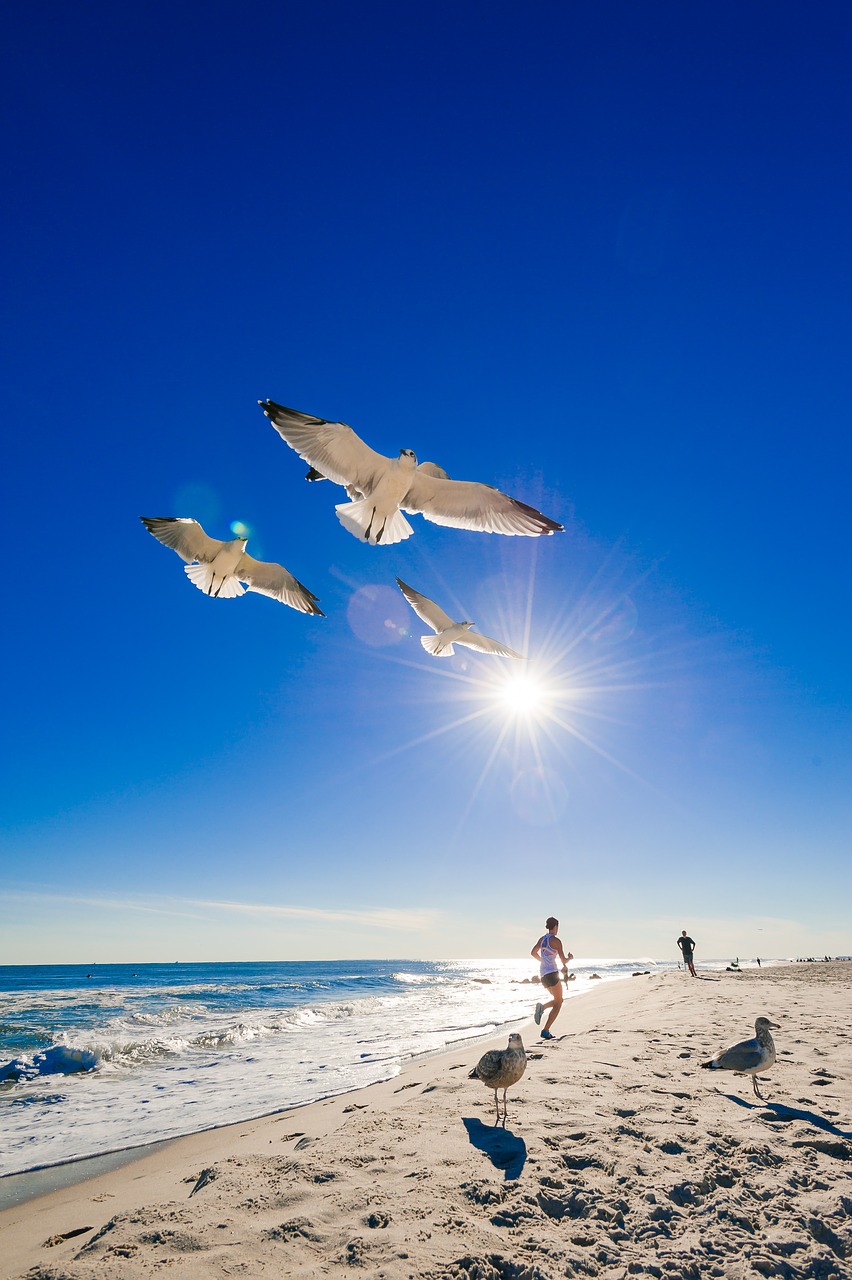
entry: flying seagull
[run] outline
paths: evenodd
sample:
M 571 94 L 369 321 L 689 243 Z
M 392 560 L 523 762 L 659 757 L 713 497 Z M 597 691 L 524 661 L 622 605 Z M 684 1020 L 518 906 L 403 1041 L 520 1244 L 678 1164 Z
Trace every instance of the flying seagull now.
M 422 514 L 428 521 L 447 526 L 508 535 L 535 536 L 561 531 L 563 526 L 529 506 L 483 483 L 451 481 L 437 464 L 418 464 L 414 451 L 402 448 L 397 459 L 388 458 L 371 449 L 348 425 L 311 416 L 267 400 L 258 402 L 280 435 L 310 466 L 309 479 L 327 478 L 345 488 L 351 501 L 335 506 L 339 520 L 349 532 L 373 545 L 390 545 L 411 537 L 413 530 L 401 511 Z
M 489 1088 L 494 1089 L 498 1123 L 501 1118 L 497 1091 L 503 1088 L 503 1120 L 506 1120 L 506 1093 L 508 1088 L 518 1082 L 525 1072 L 527 1060 L 523 1043 L 520 1034 L 513 1033 L 509 1037 L 507 1049 L 488 1051 L 482 1056 L 477 1065 L 469 1074 L 470 1079 L 478 1078 Z
M 724 1050 L 711 1060 L 701 1064 L 702 1068 L 713 1070 L 727 1070 L 751 1075 L 755 1094 L 759 1098 L 765 1101 L 757 1086 L 757 1073 L 771 1067 L 776 1061 L 775 1047 L 770 1031 L 774 1029 L 779 1029 L 779 1025 L 764 1017 L 758 1017 L 755 1022 L 755 1038 L 735 1044 Z
M 233 598 L 244 594 L 243 582 L 250 591 L 266 595 L 304 613 L 324 616 L 317 603 L 318 598 L 280 564 L 255 560 L 246 553 L 247 538 L 241 537 L 222 542 L 208 537 L 199 523 L 192 519 L 167 517 L 151 518 L 139 517 L 148 531 L 164 545 L 173 549 L 185 562 L 185 572 L 194 585 L 209 595 L 220 598 Z
M 469 621 L 454 621 L 434 602 L 397 578 L 397 584 L 414 611 L 437 634 L 421 637 L 421 644 L 428 653 L 440 657 L 451 657 L 454 653 L 454 644 L 499 656 L 524 660 L 525 656 L 491 638 L 469 631 L 475 624 Z

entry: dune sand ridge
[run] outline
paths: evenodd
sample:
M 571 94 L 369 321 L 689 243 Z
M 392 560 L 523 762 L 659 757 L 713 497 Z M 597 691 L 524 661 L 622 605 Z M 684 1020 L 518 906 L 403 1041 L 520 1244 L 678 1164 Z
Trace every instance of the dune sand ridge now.
M 507 1124 L 495 1127 L 493 1095 L 466 1074 L 485 1048 L 506 1046 L 507 1035 L 412 1063 L 395 1080 L 299 1109 L 177 1140 L 121 1168 L 0 1213 L 0 1275 L 38 1280 L 130 1280 L 158 1276 L 426 1277 L 430 1280 L 551 1280 L 556 1277 L 782 1277 L 786 1280 L 852 1278 L 852 1038 L 848 1016 L 852 963 L 792 965 L 691 978 L 683 972 L 628 978 L 567 1002 L 549 1044 L 540 1041 L 532 1021 L 520 1029 L 530 1057 L 524 1078 L 510 1090 Z M 777 1064 L 763 1077 L 764 1104 L 753 1096 L 750 1078 L 702 1071 L 699 1064 L 727 1045 L 752 1034 L 756 1015 L 777 1021 Z

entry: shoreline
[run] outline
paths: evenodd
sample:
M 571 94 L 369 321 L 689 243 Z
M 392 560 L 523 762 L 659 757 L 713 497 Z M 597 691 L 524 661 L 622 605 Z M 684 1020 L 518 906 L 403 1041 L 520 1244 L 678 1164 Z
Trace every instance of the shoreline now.
M 98 1154 L 84 1155 L 7 1174 L 0 1176 L 0 1212 L 52 1191 L 71 1186 L 141 1159 L 156 1151 L 192 1138 L 286 1116 L 339 1099 L 347 1098 L 390 1083 L 400 1078 L 407 1068 L 431 1059 L 437 1059 L 455 1052 L 474 1052 L 476 1048 L 504 1035 L 504 1030 L 525 1025 L 530 1019 L 513 1019 L 501 1025 L 499 1030 L 485 1035 L 468 1037 L 456 1042 L 454 1047 L 426 1050 L 405 1060 L 396 1074 L 368 1084 L 355 1086 L 302 1103 L 297 1103 L 235 1121 L 216 1124 L 136 1145 L 119 1148 Z M 45 1189 L 27 1191 L 17 1196 L 7 1191 L 27 1179 L 42 1180 Z M 575 994 L 574 1000 L 597 993 L 593 990 Z M 621 978 L 609 980 L 618 983 Z
M 112 1158 L 130 1158 L 126 1153 L 137 1151 L 141 1153 L 151 1147 L 202 1132 L 249 1121 L 310 1105 L 382 1082 L 382 1078 L 363 1084 L 348 1085 L 302 1101 L 285 1102 L 280 1105 L 261 1105 L 261 1109 L 239 1117 L 212 1121 L 183 1131 L 151 1135 L 138 1142 L 126 1141 L 105 1151 L 86 1151 L 51 1160 L 45 1160 L 0 1174 L 0 1209 L 16 1200 L 8 1190 L 12 1180 L 29 1178 L 42 1173 L 47 1184 L 51 1170 L 59 1172 L 70 1166 Z M 488 1031 L 478 1031 L 447 1045 L 426 1049 L 399 1060 L 399 1071 L 409 1062 L 428 1058 L 475 1044 L 480 1044 L 528 1021 L 527 1013 L 513 1016 L 492 1026 Z M 626 978 L 669 972 L 682 971 L 680 962 L 653 961 L 654 968 L 650 970 L 635 969 L 632 973 L 604 974 L 602 983 L 619 982 Z M 596 987 L 587 986 L 581 991 L 572 990 L 571 984 L 565 984 L 564 996 L 565 1002 L 572 1002 L 581 996 L 593 994 Z M 514 985 L 529 985 L 529 1001 L 534 1004 L 538 979 L 515 980 Z M 724 961 L 709 959 L 703 964 L 715 966 L 708 973 L 721 972 Z M 782 959 L 764 961 L 765 967 L 793 963 Z M 641 964 L 650 962 L 625 960 L 600 963 Z M 753 967 L 754 961 L 745 961 L 740 971 Z M 56 1185 L 75 1179 L 59 1177 Z M 662 964 L 671 965 L 663 971 L 656 967 Z
M 507 1034 L 512 1029 L 523 1026 L 531 1020 L 514 1018 L 507 1021 L 488 1034 L 463 1038 L 450 1047 L 426 1050 L 405 1060 L 396 1074 L 381 1080 L 332 1093 L 308 1101 L 261 1112 L 240 1120 L 214 1124 L 130 1146 L 124 1146 L 96 1154 L 87 1154 L 0 1175 L 0 1212 L 40 1196 L 87 1180 L 111 1169 L 121 1167 L 169 1145 L 200 1134 L 210 1133 L 280 1116 L 322 1104 L 333 1099 L 360 1093 L 398 1078 L 408 1065 L 489 1044 Z M 582 998 L 597 995 L 604 987 L 595 987 L 579 992 L 564 991 L 564 1007 Z M 651 970 L 601 979 L 606 985 L 623 982 L 629 977 L 662 976 L 661 972 Z M 793 961 L 768 960 L 764 969 L 795 963 Z M 705 970 L 708 980 L 713 980 L 722 970 Z M 685 975 L 685 967 L 678 966 L 677 970 L 662 971 Z M 757 967 L 750 961 L 738 973 Z M 538 988 L 536 982 L 530 982 L 532 996 Z M 708 961 L 715 965 L 722 961 Z
M 410 1060 L 394 1078 L 303 1106 L 165 1141 L 107 1170 L 0 1211 L 4 1248 L 0 1276 L 38 1280 L 141 1280 L 168 1264 L 199 1280 L 231 1274 L 350 1275 L 355 1263 L 377 1276 L 551 1280 L 564 1275 L 619 1277 L 632 1273 L 694 1275 L 847 1277 L 852 1250 L 852 1208 L 844 1209 L 852 1149 L 852 1088 L 842 1068 L 852 1046 L 846 1024 L 852 965 L 820 963 L 714 973 L 697 982 L 678 971 L 604 983 L 566 1002 L 551 1044 L 542 1044 L 531 1021 L 520 1024 L 530 1060 L 523 1080 L 510 1090 L 507 1127 L 495 1127 L 493 1094 L 467 1075 L 485 1048 L 505 1047 L 505 1034 Z M 728 1043 L 749 1036 L 756 1014 L 774 1016 L 778 1059 L 763 1082 L 766 1103 L 753 1096 L 750 1078 L 699 1070 L 700 1062 Z
M 466 969 L 450 961 L 448 983 L 444 965 L 376 961 L 350 972 L 347 962 L 321 965 L 240 966 L 238 972 L 199 965 L 188 977 L 187 990 L 199 983 L 200 1003 L 181 1018 L 182 993 L 141 969 L 114 994 L 109 982 L 89 1002 L 86 991 L 73 991 L 67 1004 L 67 977 L 53 975 L 42 993 L 37 972 L 25 970 L 36 987 L 32 1008 L 24 1002 L 20 1046 L 7 1045 L 7 1052 L 20 1055 L 22 1086 L 0 1086 L 5 1133 L 0 1163 L 0 1179 L 246 1120 L 312 1102 L 391 1077 L 414 1055 L 437 1052 L 494 1034 L 529 1017 L 536 995 L 515 961 L 476 962 Z M 66 1069 L 63 1056 L 76 1056 L 52 1027 L 50 1015 L 57 1002 L 71 1010 L 71 1044 L 82 1046 L 97 1058 L 95 1071 L 76 1075 L 74 1062 Z M 27 1030 L 58 1063 L 40 1065 L 25 1044 Z M 607 978 L 625 975 L 624 962 L 613 962 L 613 971 L 601 970 Z M 570 987 L 586 990 L 591 969 Z M 27 999 L 14 985 L 13 1009 Z M 357 977 L 357 998 L 352 1000 L 350 978 Z M 425 1007 L 419 983 L 430 984 Z M 16 1061 L 3 1068 L 10 1080 Z
M 0 1175 L 0 1210 L 44 1192 L 33 1191 L 20 1198 L 11 1194 L 9 1188 L 18 1180 L 42 1177 L 47 1190 L 52 1189 L 50 1174 L 56 1173 L 55 1187 L 68 1185 L 92 1175 L 81 1173 L 76 1177 L 62 1177 L 62 1171 L 85 1165 L 92 1167 L 98 1163 L 111 1160 L 118 1164 L 142 1157 L 148 1150 L 198 1134 L 235 1126 L 317 1105 L 336 1097 L 343 1097 L 395 1079 L 408 1065 L 490 1042 L 495 1037 L 500 1037 L 530 1021 L 527 1016 L 510 1018 L 487 1032 L 464 1036 L 450 1045 L 423 1050 L 402 1060 L 397 1072 L 381 1079 L 324 1094 L 304 1102 L 298 1102 L 255 1113 L 237 1120 L 227 1120 L 159 1138 L 155 1138 L 136 1144 L 112 1148 L 105 1152 L 82 1154 Z M 564 990 L 565 1004 L 596 993 L 597 987 L 580 991 Z M 620 982 L 633 975 L 620 974 L 603 977 L 602 983 Z M 542 990 L 535 981 L 530 981 L 530 1004 L 534 1004 L 536 992 Z

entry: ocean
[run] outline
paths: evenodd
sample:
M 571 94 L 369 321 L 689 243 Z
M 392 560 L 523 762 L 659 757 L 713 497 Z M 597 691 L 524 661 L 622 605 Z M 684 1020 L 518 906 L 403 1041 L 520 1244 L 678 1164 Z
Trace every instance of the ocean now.
M 308 962 L 67 966 L 0 966 L 0 1177 L 136 1146 L 297 1106 L 395 1076 L 407 1060 L 511 1029 L 531 1016 L 539 988 L 525 983 L 536 971 L 533 961 L 513 960 Z M 597 984 L 634 973 L 678 968 L 676 962 L 592 959 L 571 962 L 577 979 L 565 986 L 569 999 Z M 570 1014 L 562 1013 L 561 1029 L 570 1027 Z M 724 969 L 724 961 L 700 967 Z

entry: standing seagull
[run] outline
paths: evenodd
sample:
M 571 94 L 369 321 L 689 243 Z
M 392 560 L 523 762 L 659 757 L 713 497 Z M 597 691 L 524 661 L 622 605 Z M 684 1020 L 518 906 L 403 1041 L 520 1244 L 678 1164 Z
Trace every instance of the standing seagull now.
M 475 624 L 469 621 L 454 621 L 436 604 L 397 578 L 397 584 L 416 614 L 434 630 L 435 636 L 421 636 L 421 643 L 425 650 L 435 656 L 449 657 L 454 654 L 454 644 L 505 657 L 524 660 L 525 656 L 491 638 L 469 631 Z
M 779 1025 L 764 1017 L 758 1017 L 755 1022 L 755 1038 L 738 1043 L 724 1050 L 711 1060 L 701 1064 L 702 1068 L 713 1070 L 728 1070 L 752 1076 L 753 1088 L 756 1096 L 765 1101 L 757 1086 L 757 1073 L 771 1067 L 776 1061 L 775 1047 L 770 1031 L 774 1029 L 779 1029 Z
M 209 595 L 220 598 L 234 598 L 244 594 L 243 582 L 254 592 L 269 596 L 299 611 L 324 617 L 317 604 L 317 598 L 280 564 L 255 560 L 245 552 L 247 538 L 237 537 L 229 541 L 219 541 L 208 537 L 200 525 L 191 518 L 139 518 L 153 536 L 176 552 L 185 562 L 185 572 L 194 585 Z
M 540 536 L 560 531 L 564 527 L 533 508 L 483 483 L 452 481 L 434 464 L 418 464 L 414 451 L 402 448 L 397 459 L 388 458 L 371 449 L 348 425 L 311 416 L 267 400 L 258 402 L 283 440 L 311 465 L 308 478 L 327 478 L 345 487 L 351 500 L 334 507 L 341 522 L 353 535 L 374 544 L 390 545 L 409 538 L 414 531 L 401 512 L 421 513 L 426 519 L 441 525 L 507 535 Z
M 482 1056 L 477 1065 L 469 1074 L 470 1079 L 478 1078 L 489 1088 L 494 1089 L 498 1123 L 500 1118 L 498 1090 L 503 1088 L 503 1117 L 504 1123 L 506 1118 L 506 1090 L 522 1078 L 526 1068 L 527 1060 L 521 1037 L 517 1032 L 509 1036 L 508 1047 L 503 1050 L 494 1050 L 487 1052 Z

